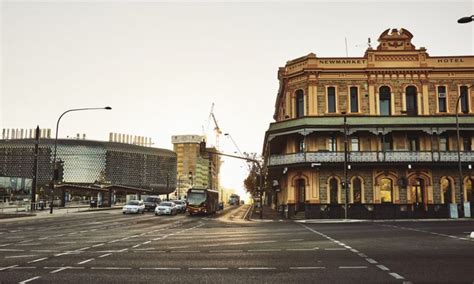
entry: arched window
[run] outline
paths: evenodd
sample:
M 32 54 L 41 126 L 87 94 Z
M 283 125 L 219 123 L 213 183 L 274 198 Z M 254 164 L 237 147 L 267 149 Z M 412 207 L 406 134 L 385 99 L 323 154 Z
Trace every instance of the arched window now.
M 353 182 L 352 180 L 353 198 L 353 203 L 356 204 L 361 204 L 362 201 L 361 180 L 360 178 L 354 178 Z
M 386 178 L 382 178 L 380 182 L 380 192 L 381 202 L 384 203 L 393 203 L 393 183 L 391 179 Z
M 305 192 L 305 180 L 303 179 L 299 179 L 296 181 L 297 191 L 297 198 L 296 211 L 305 211 L 305 199 L 306 201 Z
M 304 95 L 303 90 L 297 90 L 296 93 L 296 117 L 300 117 L 304 116 Z
M 331 178 L 329 182 L 330 196 L 330 204 L 338 204 L 338 180 L 335 178 Z
M 335 87 L 328 87 L 327 90 L 327 99 L 328 109 L 328 113 L 335 113 L 336 111 L 336 96 Z
M 417 88 L 414 86 L 408 86 L 406 89 L 406 109 L 407 115 L 409 115 L 413 116 L 418 114 L 417 97 Z
M 443 197 L 444 204 L 447 204 L 452 203 L 452 186 L 451 181 L 447 178 L 443 178 L 441 181 L 440 187 L 441 189 L 441 193 Z
M 391 115 L 391 91 L 389 87 L 387 86 L 383 86 L 379 88 L 379 101 L 380 111 L 380 115 L 388 116 Z
M 464 113 L 468 113 L 469 111 L 469 104 L 468 87 L 466 86 L 461 86 L 460 89 L 460 96 L 461 96 L 460 100 L 460 104 L 461 112 Z

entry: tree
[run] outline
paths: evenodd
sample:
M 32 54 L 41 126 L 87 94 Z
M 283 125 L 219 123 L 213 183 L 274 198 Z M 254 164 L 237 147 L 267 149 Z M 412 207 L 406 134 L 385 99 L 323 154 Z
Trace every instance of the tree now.
M 249 160 L 249 173 L 247 177 L 244 181 L 244 186 L 247 191 L 253 195 L 257 190 L 258 185 L 259 187 L 259 181 L 260 169 L 256 163 L 254 162 L 250 162 Z M 257 157 L 255 153 L 251 154 L 244 153 L 247 157 L 248 158 L 255 160 L 257 160 Z

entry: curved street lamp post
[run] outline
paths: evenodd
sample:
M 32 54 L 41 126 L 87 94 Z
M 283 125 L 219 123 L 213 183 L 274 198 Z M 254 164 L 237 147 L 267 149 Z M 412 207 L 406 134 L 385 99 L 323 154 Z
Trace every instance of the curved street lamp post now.
M 54 213 L 53 212 L 54 192 L 54 187 L 56 179 L 57 174 L 56 176 L 57 167 L 56 163 L 57 151 L 57 146 L 58 134 L 59 124 L 61 119 L 66 113 L 75 111 L 96 110 L 109 110 L 113 109 L 109 106 L 105 107 L 99 108 L 86 108 L 70 109 L 62 113 L 59 117 L 56 124 L 56 128 L 54 144 L 53 161 L 53 173 L 52 178 L 50 184 L 51 202 L 50 205 L 50 214 Z

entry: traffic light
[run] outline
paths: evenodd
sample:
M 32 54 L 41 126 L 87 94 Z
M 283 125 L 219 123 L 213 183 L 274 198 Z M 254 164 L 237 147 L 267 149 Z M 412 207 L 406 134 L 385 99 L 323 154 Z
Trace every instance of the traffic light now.
M 206 149 L 206 143 L 204 139 L 203 141 L 201 141 L 199 146 L 200 148 L 199 147 L 200 152 L 200 156 L 205 156 L 207 152 Z

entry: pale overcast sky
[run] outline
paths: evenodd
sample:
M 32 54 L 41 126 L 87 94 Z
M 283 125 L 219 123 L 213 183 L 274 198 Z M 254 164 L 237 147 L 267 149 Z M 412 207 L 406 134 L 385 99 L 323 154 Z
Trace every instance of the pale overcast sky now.
M 54 128 L 57 118 L 63 111 L 71 108 L 111 106 L 114 110 L 70 113 L 62 119 L 59 137 L 73 136 L 77 133 L 86 133 L 89 139 L 107 140 L 109 131 L 151 137 L 156 147 L 172 149 L 171 136 L 182 134 L 202 134 L 204 128 L 213 144 L 213 124 L 206 126 L 211 104 L 215 103 L 214 112 L 223 133 L 230 133 L 242 151 L 260 153 L 265 132 L 272 118 L 278 85 L 277 70 L 287 61 L 313 52 L 321 57 L 344 57 L 346 53 L 344 41 L 347 37 L 349 56 L 359 57 L 364 55 L 367 39 L 371 38 L 375 48 L 379 34 L 389 28 L 406 28 L 414 35 L 413 42 L 416 47 L 425 46 L 431 56 L 456 55 L 473 55 L 473 23 L 461 25 L 456 23 L 458 18 L 473 14 L 474 1 L 399 1 L 395 2 L 365 1 L 254 2 L 221 1 L 207 2 L 109 1 L 77 2 L 1 1 L 1 73 L 0 128 Z M 224 158 L 221 179 L 222 186 L 241 189 L 247 172 L 243 162 Z M 230 140 L 222 135 L 220 141 L 222 151 L 233 153 L 235 148 Z

